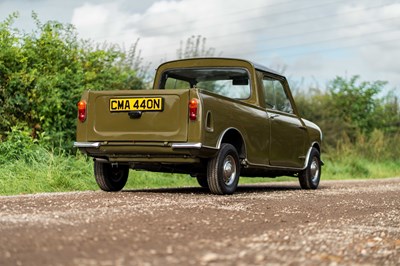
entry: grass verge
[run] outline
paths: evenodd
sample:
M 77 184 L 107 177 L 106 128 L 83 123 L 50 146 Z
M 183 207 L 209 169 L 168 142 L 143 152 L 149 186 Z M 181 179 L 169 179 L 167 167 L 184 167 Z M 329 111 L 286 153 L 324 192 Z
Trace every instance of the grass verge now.
M 99 189 L 94 179 L 93 172 L 93 164 L 91 159 L 79 154 L 76 156 L 69 156 L 62 154 L 55 154 L 49 151 L 41 150 L 39 157 L 37 154 L 28 160 L 24 159 L 6 162 L 3 162 L 0 168 L 0 195 L 7 195 L 26 194 L 44 192 L 53 192 L 74 191 L 97 190 Z M 366 179 L 391 177 L 400 176 L 400 161 L 373 161 L 361 158 L 348 157 L 337 160 L 330 158 L 325 161 L 322 174 L 322 180 Z M 195 178 L 191 178 L 187 175 L 156 173 L 141 171 L 130 171 L 130 176 L 125 189 L 137 189 L 171 187 L 198 186 Z M 276 181 L 296 181 L 291 177 L 280 177 L 275 179 L 265 178 L 247 178 L 241 177 L 240 184 Z

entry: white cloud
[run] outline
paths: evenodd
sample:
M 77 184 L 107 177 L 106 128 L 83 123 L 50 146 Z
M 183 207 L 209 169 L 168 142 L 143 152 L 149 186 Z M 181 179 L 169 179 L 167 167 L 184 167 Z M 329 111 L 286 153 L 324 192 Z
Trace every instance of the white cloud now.
M 86 3 L 74 9 L 71 21 L 76 27 L 81 36 L 86 39 L 89 38 L 101 42 L 105 41 L 116 42 L 121 42 L 125 40 L 117 38 L 121 34 L 126 34 L 124 27 L 127 20 L 127 15 L 119 10 L 119 2 L 111 2 L 113 3 L 97 4 Z
M 379 80 L 386 80 L 390 82 L 389 88 L 400 87 L 400 61 L 394 59 L 400 57 L 400 51 L 398 47 L 400 43 L 400 11 L 399 4 L 391 1 L 369 2 L 350 2 L 343 5 L 339 5 L 328 14 L 326 20 L 315 20 L 311 28 L 304 29 L 305 24 L 293 25 L 292 31 L 289 35 L 294 34 L 293 32 L 305 32 L 304 39 L 297 35 L 293 51 L 285 50 L 280 50 L 279 56 L 289 65 L 287 73 L 291 76 L 301 75 L 307 78 L 314 77 L 322 84 L 326 81 L 332 79 L 337 75 L 344 76 L 361 75 L 361 79 L 370 81 Z M 289 56 L 292 52 L 299 56 Z M 306 33 L 316 31 L 312 34 L 306 34 Z M 300 43 L 310 44 L 304 46 Z M 311 20 L 314 16 L 309 16 Z
M 397 0 L 331 1 L 323 1 L 301 0 L 297 1 L 257 0 L 240 1 L 234 0 L 143 0 L 139 2 L 126 0 L 88 0 L 84 2 L 73 0 L 66 5 L 57 0 L 39 0 L 29 5 L 22 1 L 6 1 L 10 6 L 21 8 L 28 5 L 30 10 L 39 7 L 39 14 L 47 14 L 44 19 L 65 20 L 67 16 L 62 14 L 70 14 L 71 22 L 75 25 L 81 37 L 99 42 L 117 43 L 128 47 L 140 38 L 139 44 L 144 60 L 157 64 L 162 60 L 175 59 L 177 50 L 181 42 L 194 35 L 201 35 L 207 38 L 207 47 L 213 47 L 224 56 L 247 58 L 268 66 L 287 67 L 286 73 L 293 77 L 304 78 L 317 77 L 324 81 L 346 73 L 350 75 L 359 74 L 367 80 L 388 79 L 393 86 L 400 87 L 400 60 L 400 49 L 396 48 L 400 45 L 400 4 Z M 0 2 L 1 11 L 7 8 Z
M 104 25 L 110 17 L 110 13 L 108 8 L 104 5 L 96 5 L 85 3 L 84 5 L 74 10 L 72 19 L 72 23 L 79 26 L 79 28 L 83 30 L 88 29 L 93 30 L 93 28 L 104 26 Z
M 139 45 L 142 49 L 143 55 L 147 60 L 154 61 L 161 58 L 168 59 L 174 59 L 181 42 L 194 35 L 200 35 L 207 38 L 207 46 L 216 48 L 225 55 L 234 56 L 238 53 L 238 46 L 241 54 L 254 52 L 258 31 L 248 31 L 253 28 L 254 21 L 263 19 L 262 14 L 263 10 L 255 8 L 241 12 L 243 3 L 233 0 L 220 1 L 206 0 L 188 0 L 184 1 L 160 1 L 155 3 L 143 13 L 128 13 L 119 8 L 119 4 L 104 6 L 106 5 L 85 4 L 74 10 L 72 23 L 76 26 L 82 37 L 88 37 L 98 41 L 110 40 L 112 42 L 124 43 L 126 47 L 140 37 Z M 254 1 L 262 4 L 266 1 Z
M 358 12 L 350 12 L 353 10 L 359 10 L 363 6 L 347 7 L 343 9 L 348 11 L 347 15 L 342 18 L 345 23 L 352 24 L 359 23 L 359 25 L 337 33 L 339 34 L 349 34 L 350 33 L 359 38 L 355 38 L 352 43 L 356 47 L 352 50 L 351 59 L 348 66 L 352 71 L 362 75 L 363 78 L 370 80 L 390 80 L 393 86 L 400 86 L 400 77 L 398 74 L 400 70 L 400 62 L 393 58 L 400 58 L 400 49 L 398 49 L 400 41 L 400 4 L 396 3 L 383 5 L 379 8 L 371 8 Z M 377 3 L 373 6 L 379 6 Z

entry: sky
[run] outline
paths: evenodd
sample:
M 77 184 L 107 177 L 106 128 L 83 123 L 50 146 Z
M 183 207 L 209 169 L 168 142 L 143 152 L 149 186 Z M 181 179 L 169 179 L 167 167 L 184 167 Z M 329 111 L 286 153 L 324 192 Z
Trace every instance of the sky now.
M 128 48 L 139 39 L 138 46 L 144 61 L 155 68 L 160 62 L 177 59 L 177 50 L 189 37 L 200 35 L 206 39 L 206 47 L 215 49 L 215 55 L 221 56 L 247 59 L 282 72 L 301 87 L 302 85 L 324 87 L 331 80 L 338 76 L 349 78 L 354 75 L 360 75 L 363 81 L 383 80 L 388 82 L 387 88 L 400 93 L 400 0 L 216 0 L 68 0 L 0 0 L 0 22 L 13 12 L 18 11 L 20 16 L 14 25 L 29 32 L 35 27 L 30 12 L 35 11 L 42 22 L 50 20 L 73 24 L 82 39 L 89 39 L 97 43 L 109 42 Z

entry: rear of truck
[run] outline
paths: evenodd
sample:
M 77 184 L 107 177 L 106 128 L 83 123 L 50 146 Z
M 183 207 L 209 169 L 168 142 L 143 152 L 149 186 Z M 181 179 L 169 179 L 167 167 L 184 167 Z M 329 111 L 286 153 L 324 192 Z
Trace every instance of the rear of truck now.
M 249 104 L 243 105 L 242 100 L 249 102 L 257 100 L 257 94 L 250 91 L 256 87 L 251 84 L 252 65 L 247 61 L 230 59 L 191 59 L 168 62 L 158 67 L 153 90 L 88 91 L 84 93 L 78 106 L 77 140 L 74 145 L 84 153 L 94 158 L 94 171 L 96 180 L 101 189 L 107 191 L 117 191 L 123 188 L 127 180 L 129 169 L 165 172 L 186 173 L 196 177 L 200 185 L 209 188 L 214 194 L 231 194 L 235 191 L 239 178 L 244 147 L 244 143 L 240 134 L 235 128 L 245 127 L 257 111 Z
M 204 170 L 206 162 L 205 156 L 212 157 L 215 150 L 202 147 L 201 140 L 202 136 L 200 110 L 200 99 L 198 90 L 192 89 L 175 89 L 173 90 L 152 90 L 90 91 L 85 92 L 78 104 L 78 113 L 77 136 L 74 146 L 84 153 L 94 158 L 94 171 L 96 180 L 101 189 L 107 191 L 117 191 L 123 188 L 127 180 L 130 169 L 164 172 L 188 173 L 194 175 Z
M 77 140 L 74 145 L 85 153 L 100 161 L 112 163 L 130 164 L 132 169 L 135 165 L 139 167 L 149 163 L 160 163 L 154 167 L 159 167 L 163 164 L 175 164 L 198 163 L 199 159 L 195 155 L 195 151 L 200 149 L 201 137 L 199 111 L 199 98 L 195 89 L 181 89 L 177 90 L 142 90 L 128 91 L 124 90 L 118 91 L 86 91 L 78 105 L 78 111 Z

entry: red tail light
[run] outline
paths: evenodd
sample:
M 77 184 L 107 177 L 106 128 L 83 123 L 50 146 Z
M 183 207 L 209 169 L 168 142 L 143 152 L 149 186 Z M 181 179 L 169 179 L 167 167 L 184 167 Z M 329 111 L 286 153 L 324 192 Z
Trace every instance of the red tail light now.
M 77 105 L 78 109 L 78 118 L 80 122 L 84 122 L 86 119 L 86 107 L 87 105 L 85 101 L 79 101 Z
M 195 121 L 197 118 L 198 103 L 198 99 L 194 98 L 189 101 L 189 118 L 190 120 Z

